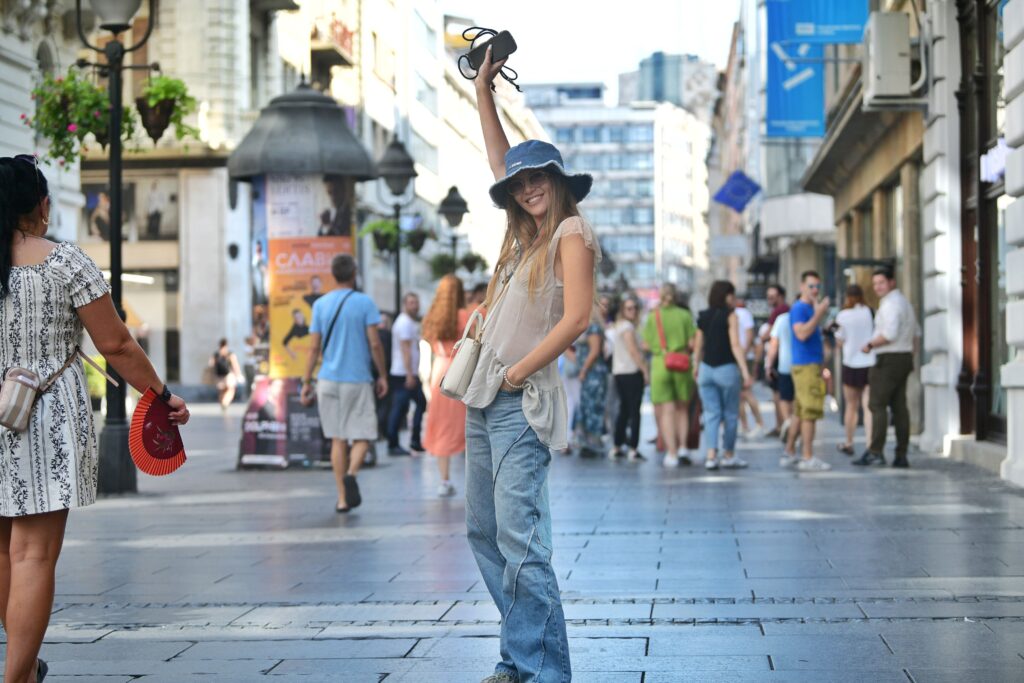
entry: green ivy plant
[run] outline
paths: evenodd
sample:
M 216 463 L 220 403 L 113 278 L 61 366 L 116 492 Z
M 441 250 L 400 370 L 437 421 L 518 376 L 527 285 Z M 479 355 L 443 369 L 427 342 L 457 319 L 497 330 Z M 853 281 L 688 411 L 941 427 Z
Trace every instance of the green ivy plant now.
M 468 252 L 461 258 L 460 263 L 466 270 L 472 273 L 478 270 L 482 272 L 487 270 L 488 264 L 485 258 L 479 254 L 474 252 Z
M 185 123 L 184 119 L 196 111 L 197 105 L 195 98 L 191 96 L 185 83 L 180 79 L 158 74 L 149 76 L 141 91 L 142 97 L 149 107 L 155 107 L 162 103 L 173 103 L 170 114 L 169 123 L 174 125 L 176 139 L 181 140 L 187 136 L 198 140 L 199 136 L 198 129 Z
M 31 96 L 37 105 L 35 115 L 22 114 L 21 119 L 25 125 L 32 127 L 38 135 L 50 141 L 46 156 L 62 165 L 72 163 L 78 159 L 83 151 L 88 151 L 85 142 L 90 133 L 102 147 L 109 141 L 110 114 L 111 107 L 107 90 L 93 82 L 73 67 L 65 76 L 46 75 L 40 85 L 33 89 Z M 135 135 L 136 121 L 132 110 L 124 110 L 121 126 L 122 139 L 130 139 Z
M 430 266 L 432 274 L 434 280 L 438 280 L 448 274 L 454 273 L 457 269 L 458 263 L 454 257 L 450 253 L 444 252 L 439 252 L 430 258 Z

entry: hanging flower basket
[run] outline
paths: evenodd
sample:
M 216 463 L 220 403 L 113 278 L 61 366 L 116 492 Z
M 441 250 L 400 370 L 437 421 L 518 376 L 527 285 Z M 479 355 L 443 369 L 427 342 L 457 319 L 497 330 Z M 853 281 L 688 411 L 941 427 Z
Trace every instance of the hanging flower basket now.
M 136 105 L 139 112 L 142 124 L 147 133 L 155 145 L 169 126 L 175 103 L 173 100 L 161 100 L 151 106 L 145 98 L 139 96 L 136 100 Z
M 430 266 L 433 277 L 437 281 L 446 275 L 453 273 L 457 270 L 458 263 L 452 255 L 446 252 L 442 252 L 434 255 L 430 261 Z
M 187 137 L 198 139 L 198 129 L 184 123 L 184 118 L 195 112 L 197 105 L 195 98 L 189 94 L 186 84 L 182 80 L 162 75 L 154 75 L 147 79 L 143 87 L 141 97 L 136 99 L 136 105 L 146 130 L 155 145 L 170 125 L 174 125 L 176 139 L 181 140 Z
M 372 235 L 376 249 L 380 252 L 394 253 L 397 249 L 399 242 L 399 232 L 397 224 L 393 221 L 389 220 L 379 220 L 366 224 L 360 231 L 358 236 Z
M 472 273 L 478 270 L 483 271 L 487 269 L 488 265 L 485 259 L 479 254 L 473 252 L 469 252 L 462 257 L 460 262 L 463 268 Z
M 109 141 L 110 113 L 110 102 L 107 90 L 89 80 L 73 67 L 63 76 L 46 75 L 43 80 L 32 92 L 31 96 L 37 105 L 34 116 L 23 113 L 21 119 L 25 125 L 32 127 L 38 136 L 49 141 L 46 156 L 63 164 L 75 162 L 86 148 L 85 143 L 90 133 L 104 148 Z M 135 133 L 135 118 L 130 110 L 125 110 L 121 127 L 122 138 L 130 139 Z
M 405 233 L 405 244 L 412 253 L 419 253 L 425 245 L 426 241 L 431 235 L 429 231 L 421 228 L 418 228 Z

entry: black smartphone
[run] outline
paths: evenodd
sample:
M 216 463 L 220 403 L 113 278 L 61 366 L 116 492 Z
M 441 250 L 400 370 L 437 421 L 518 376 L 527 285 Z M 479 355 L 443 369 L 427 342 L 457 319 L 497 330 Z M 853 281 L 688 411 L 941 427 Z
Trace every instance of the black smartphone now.
M 479 44 L 470 51 L 467 56 L 471 69 L 478 70 L 485 57 L 487 48 L 493 45 L 492 58 L 492 63 L 496 63 L 506 58 L 517 50 L 517 44 L 509 31 L 502 31 L 493 37 Z

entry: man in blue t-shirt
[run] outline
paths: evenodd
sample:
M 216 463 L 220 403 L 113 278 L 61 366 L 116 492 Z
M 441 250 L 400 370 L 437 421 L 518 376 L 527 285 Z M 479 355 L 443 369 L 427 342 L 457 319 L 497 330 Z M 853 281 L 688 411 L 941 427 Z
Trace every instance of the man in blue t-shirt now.
M 324 435 L 332 440 L 331 459 L 338 489 L 337 513 L 347 512 L 362 503 L 356 478 L 371 443 L 379 437 L 374 392 L 381 398 L 387 391 L 385 358 L 377 327 L 381 314 L 371 298 L 355 290 L 357 266 L 352 256 L 343 253 L 332 260 L 331 270 L 339 288 L 318 298 L 312 305 L 311 346 L 301 394 L 303 405 L 311 405 L 316 399 Z M 322 354 L 323 358 L 316 385 L 312 380 L 312 374 Z M 370 358 L 379 373 L 376 383 L 371 374 Z
M 819 302 L 821 279 L 815 271 L 808 270 L 801 274 L 801 297 L 792 307 L 789 314 L 792 333 L 791 373 L 795 390 L 796 406 L 795 414 L 800 423 L 803 458 L 798 462 L 789 461 L 802 471 L 827 471 L 832 467 L 813 455 L 813 445 L 816 429 L 816 421 L 823 417 L 827 370 L 824 369 L 824 349 L 820 323 L 829 310 L 830 303 L 827 296 Z

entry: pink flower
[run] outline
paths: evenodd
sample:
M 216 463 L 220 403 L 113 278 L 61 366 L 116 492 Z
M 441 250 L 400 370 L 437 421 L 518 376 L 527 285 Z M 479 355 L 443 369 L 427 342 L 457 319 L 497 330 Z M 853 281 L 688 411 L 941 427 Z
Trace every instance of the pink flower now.
M 94 116 L 95 118 L 99 118 L 101 115 L 101 114 L 99 110 L 95 110 L 94 112 Z
M 20 119 L 23 120 L 27 119 L 27 115 L 24 113 L 23 112 L 20 116 Z
M 77 131 L 78 127 L 76 124 L 72 123 L 67 126 L 67 130 L 72 133 Z

